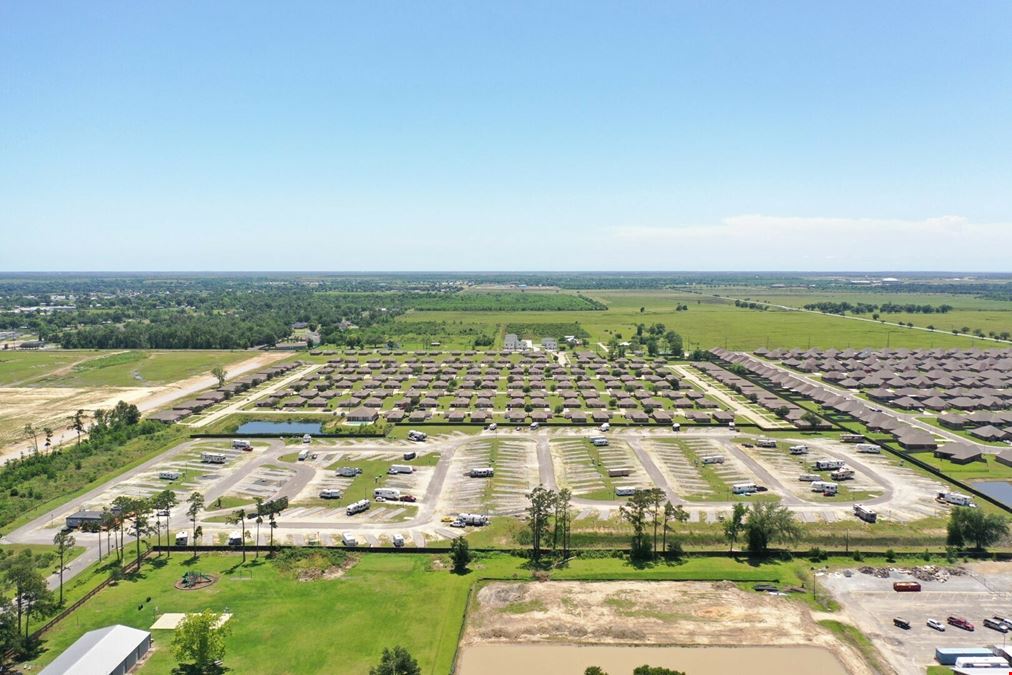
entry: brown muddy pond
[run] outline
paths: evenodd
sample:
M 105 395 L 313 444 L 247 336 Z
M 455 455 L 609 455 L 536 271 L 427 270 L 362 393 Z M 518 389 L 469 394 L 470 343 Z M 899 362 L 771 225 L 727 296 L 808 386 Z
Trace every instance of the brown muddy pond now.
M 488 644 L 464 647 L 457 672 L 461 675 L 542 675 L 582 675 L 588 666 L 597 665 L 611 675 L 629 675 L 635 667 L 646 664 L 681 670 L 690 675 L 782 675 L 786 673 L 829 675 L 849 675 L 842 663 L 828 650 L 816 647 L 664 647 L 642 646 L 594 646 L 519 644 Z

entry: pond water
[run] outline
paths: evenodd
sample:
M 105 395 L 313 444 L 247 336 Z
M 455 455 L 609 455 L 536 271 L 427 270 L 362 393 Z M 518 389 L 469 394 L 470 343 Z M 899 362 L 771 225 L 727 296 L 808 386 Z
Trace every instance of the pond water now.
M 485 644 L 465 647 L 461 653 L 460 670 L 461 675 L 513 675 L 517 673 L 551 673 L 555 675 L 582 675 L 588 666 L 595 665 L 610 673 L 628 673 L 640 665 L 662 666 L 695 675 L 727 675 L 741 673 L 752 675 L 781 675 L 785 673 L 817 673 L 821 675 L 847 675 L 847 670 L 834 654 L 824 648 L 803 646 L 765 647 L 664 647 L 642 646 L 591 646 L 524 644 Z
M 1004 481 L 976 481 L 972 483 L 974 488 L 987 495 L 1001 502 L 1007 506 L 1012 507 L 1012 483 Z
M 244 434 L 320 434 L 322 427 L 322 422 L 273 421 L 249 421 L 240 425 L 235 433 Z

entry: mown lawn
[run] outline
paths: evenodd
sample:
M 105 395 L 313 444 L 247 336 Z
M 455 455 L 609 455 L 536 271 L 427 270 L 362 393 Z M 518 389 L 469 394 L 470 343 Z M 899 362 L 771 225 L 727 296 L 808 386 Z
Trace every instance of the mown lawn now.
M 251 357 L 248 351 L 147 351 L 135 350 L 131 351 L 98 353 L 96 357 L 75 365 L 69 372 L 63 375 L 43 378 L 32 383 L 37 386 L 93 387 L 108 386 L 124 387 L 160 385 L 201 374 L 208 374 L 216 366 L 221 366 L 227 370 L 228 366 Z

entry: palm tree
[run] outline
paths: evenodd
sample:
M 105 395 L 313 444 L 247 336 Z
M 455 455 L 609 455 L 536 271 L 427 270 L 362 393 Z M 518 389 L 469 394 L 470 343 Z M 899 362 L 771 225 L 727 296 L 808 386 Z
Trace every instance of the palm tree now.
M 256 547 L 256 552 L 255 557 L 259 558 L 259 537 L 260 527 L 263 522 L 263 510 L 264 502 L 261 497 L 255 497 L 256 507 L 256 517 L 255 521 L 256 525 L 256 537 L 255 541 Z

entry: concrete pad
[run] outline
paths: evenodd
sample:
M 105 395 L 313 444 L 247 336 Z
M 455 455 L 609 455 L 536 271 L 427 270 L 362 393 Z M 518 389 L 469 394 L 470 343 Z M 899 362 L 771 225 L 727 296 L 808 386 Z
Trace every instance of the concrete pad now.
M 174 630 L 185 617 L 185 613 L 164 613 L 159 616 L 155 622 L 150 628 L 152 630 Z M 219 627 L 231 619 L 232 613 L 225 613 L 220 616 L 216 626 Z

